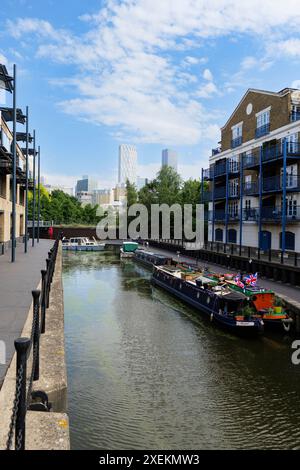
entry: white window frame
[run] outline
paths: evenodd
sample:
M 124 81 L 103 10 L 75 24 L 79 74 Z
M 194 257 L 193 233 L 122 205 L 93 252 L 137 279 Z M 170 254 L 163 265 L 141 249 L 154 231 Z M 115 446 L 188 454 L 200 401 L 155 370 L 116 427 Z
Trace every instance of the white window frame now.
M 243 121 L 231 127 L 232 133 L 232 140 L 234 140 L 240 137 L 242 137 Z
M 257 129 L 266 125 L 270 123 L 270 116 L 271 106 L 269 106 L 269 107 L 262 110 L 257 113 L 256 114 L 256 127 Z

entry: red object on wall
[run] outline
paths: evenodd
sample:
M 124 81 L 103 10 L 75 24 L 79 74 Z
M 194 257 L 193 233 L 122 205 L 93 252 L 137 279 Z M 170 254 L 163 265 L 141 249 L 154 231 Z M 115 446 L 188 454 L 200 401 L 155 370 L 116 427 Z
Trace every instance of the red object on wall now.
M 52 239 L 53 239 L 53 227 L 49 227 L 48 232 L 49 238 Z

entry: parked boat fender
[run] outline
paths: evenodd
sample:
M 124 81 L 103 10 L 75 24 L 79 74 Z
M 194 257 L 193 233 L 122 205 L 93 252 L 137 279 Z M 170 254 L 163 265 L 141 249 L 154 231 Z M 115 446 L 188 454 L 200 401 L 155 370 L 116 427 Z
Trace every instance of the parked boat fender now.
M 210 321 L 212 322 L 214 318 L 214 314 L 212 312 L 210 316 Z
M 282 320 L 283 327 L 286 332 L 289 332 L 291 327 L 291 322 L 292 324 L 293 320 L 292 318 L 288 318 L 290 319 Z

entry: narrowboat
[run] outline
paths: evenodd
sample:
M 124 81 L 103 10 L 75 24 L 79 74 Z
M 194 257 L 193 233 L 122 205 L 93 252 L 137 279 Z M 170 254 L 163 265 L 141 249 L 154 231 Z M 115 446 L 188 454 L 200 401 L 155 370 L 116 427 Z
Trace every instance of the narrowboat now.
M 155 253 L 140 249 L 139 249 L 135 251 L 133 259 L 136 261 L 141 263 L 149 267 L 157 266 L 170 265 L 172 264 L 172 258 L 165 256 L 161 254 Z
M 257 278 L 257 274 L 253 275 L 245 275 L 242 280 L 240 275 L 226 274 L 219 275 L 212 273 L 206 275 L 217 282 L 221 285 L 225 283 L 228 287 L 234 291 L 242 293 L 248 297 L 253 311 L 253 314 L 263 319 L 264 325 L 266 331 L 289 331 L 291 326 L 292 320 L 283 309 L 276 297 L 274 291 L 256 285 Z
M 62 240 L 62 248 L 63 250 L 72 251 L 104 251 L 105 247 L 105 243 L 99 243 L 94 237 L 91 241 L 89 238 L 85 237 L 78 237 L 67 239 L 64 237 Z
M 250 315 L 249 301 L 243 293 L 234 291 L 227 286 L 222 287 L 214 281 L 211 282 L 207 277 L 198 272 L 192 273 L 183 272 L 175 267 L 169 266 L 159 267 L 158 265 L 154 270 L 152 277 L 153 284 L 164 289 L 186 303 L 190 305 L 209 318 L 211 322 L 235 334 L 242 336 L 257 336 L 263 332 L 264 324 L 263 319 Z

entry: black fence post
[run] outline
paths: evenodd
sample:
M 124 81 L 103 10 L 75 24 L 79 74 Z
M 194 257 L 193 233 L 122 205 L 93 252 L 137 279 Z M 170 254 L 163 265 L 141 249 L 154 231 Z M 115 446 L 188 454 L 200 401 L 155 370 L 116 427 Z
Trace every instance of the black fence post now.
M 42 280 L 42 287 L 41 306 L 41 333 L 43 334 L 45 333 L 46 319 L 46 281 L 47 271 L 45 270 L 41 270 Z
M 271 262 L 271 259 L 272 253 L 271 249 L 269 249 L 268 256 L 268 261 Z
M 46 283 L 46 308 L 49 308 L 49 304 L 50 288 L 50 261 L 48 258 L 46 261 L 47 272 Z
M 33 339 L 33 362 L 34 374 L 33 379 L 34 381 L 39 380 L 39 352 L 40 332 L 39 309 L 39 305 L 40 291 L 38 290 L 34 290 L 33 292 L 32 290 L 33 302 L 33 311 L 34 319 L 33 326 L 34 324 Z
M 25 431 L 26 405 L 26 378 L 27 360 L 28 350 L 29 350 L 31 341 L 27 338 L 20 338 L 14 341 L 17 357 L 16 380 L 16 398 L 17 404 L 15 434 L 15 450 L 25 450 Z
M 294 266 L 297 267 L 298 263 L 298 254 L 299 253 L 295 252 L 294 259 Z

